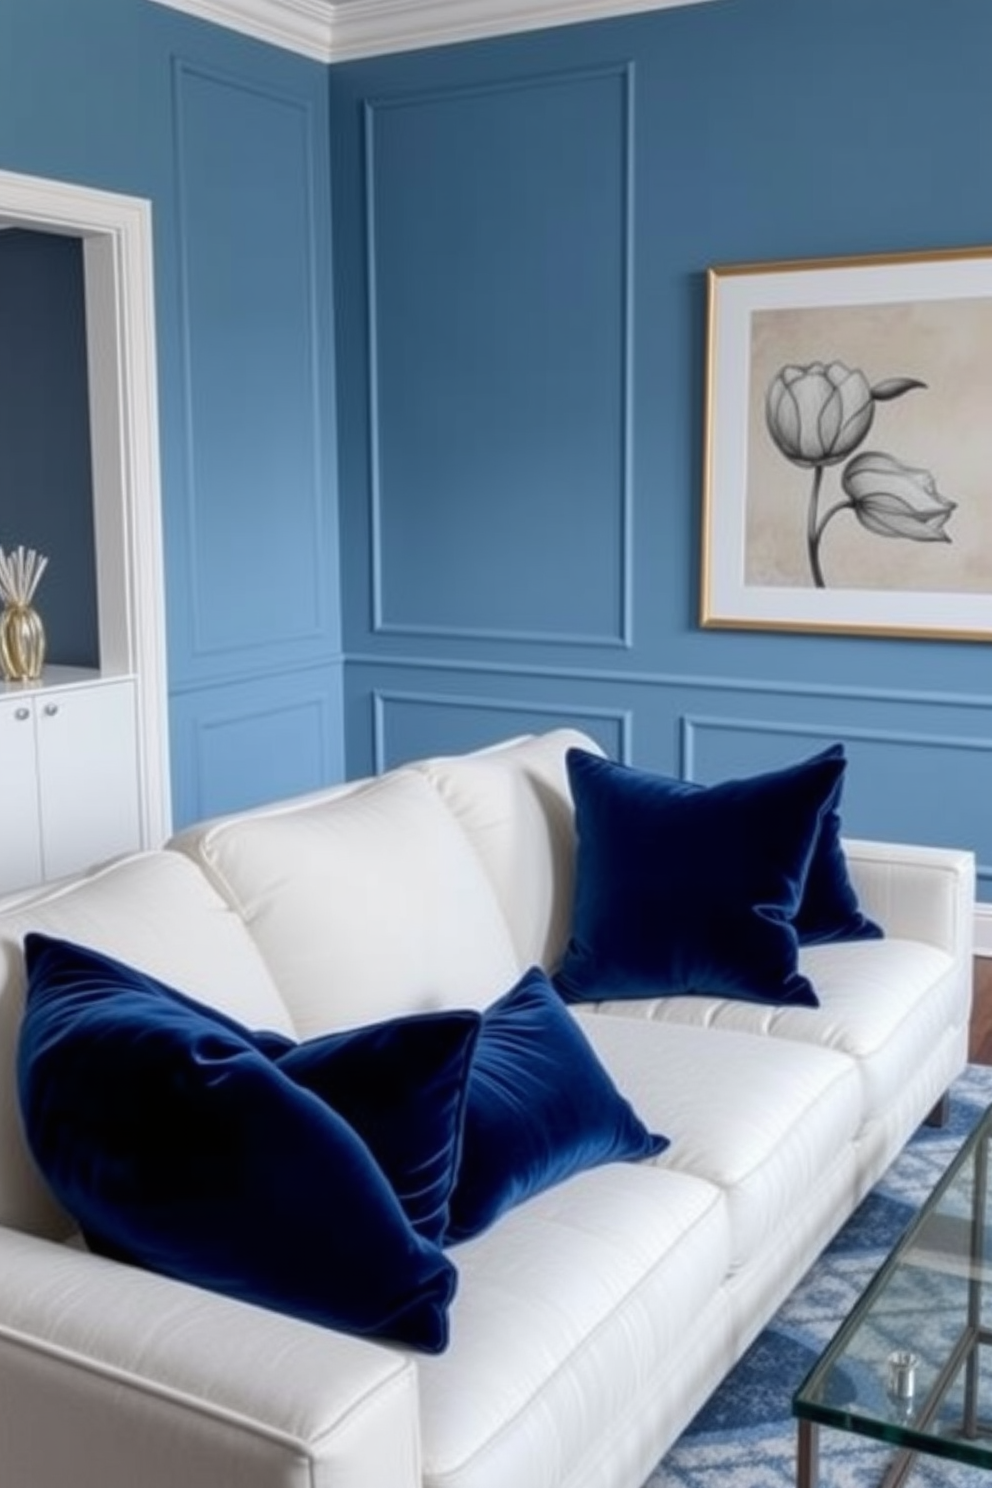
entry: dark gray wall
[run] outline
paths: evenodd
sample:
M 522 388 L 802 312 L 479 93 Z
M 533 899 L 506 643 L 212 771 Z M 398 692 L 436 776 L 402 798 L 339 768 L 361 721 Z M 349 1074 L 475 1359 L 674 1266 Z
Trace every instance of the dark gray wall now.
M 45 554 L 50 560 L 34 601 L 46 627 L 47 661 L 65 665 L 98 666 L 99 655 L 82 254 L 82 243 L 73 237 L 14 229 L 0 232 L 0 546 L 7 552 L 21 544 Z

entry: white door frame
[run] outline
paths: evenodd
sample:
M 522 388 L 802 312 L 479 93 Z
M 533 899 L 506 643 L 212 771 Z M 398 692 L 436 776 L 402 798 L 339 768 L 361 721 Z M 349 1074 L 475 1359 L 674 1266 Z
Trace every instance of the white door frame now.
M 171 831 L 167 696 L 151 209 L 147 200 L 0 170 L 0 225 L 74 236 L 82 239 L 85 297 L 101 674 L 135 676 L 142 844 L 157 847 Z

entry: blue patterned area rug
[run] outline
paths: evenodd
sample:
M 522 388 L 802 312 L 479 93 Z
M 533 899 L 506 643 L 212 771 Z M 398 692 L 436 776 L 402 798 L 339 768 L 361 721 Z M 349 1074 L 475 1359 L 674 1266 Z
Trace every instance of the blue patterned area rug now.
M 796 1424 L 791 1414 L 791 1397 L 950 1162 L 958 1147 L 992 1100 L 992 1068 L 970 1066 L 951 1089 L 951 1121 L 943 1129 L 921 1128 L 651 1476 L 644 1488 L 795 1488 Z M 825 1427 L 820 1430 L 820 1488 L 869 1488 L 880 1480 L 892 1451 L 884 1445 Z M 919 1456 L 908 1480 L 909 1488 L 971 1488 L 987 1479 L 982 1469 Z

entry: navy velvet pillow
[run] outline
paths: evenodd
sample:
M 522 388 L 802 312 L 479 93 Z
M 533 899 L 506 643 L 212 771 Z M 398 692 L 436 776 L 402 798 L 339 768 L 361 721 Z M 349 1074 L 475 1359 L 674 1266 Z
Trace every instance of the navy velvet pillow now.
M 798 912 L 793 921 L 800 945 L 839 941 L 883 938 L 884 930 L 863 913 L 849 875 L 842 844 L 839 805 L 843 784 L 841 779 L 822 813 L 819 833 L 809 866 Z M 843 747 L 838 745 L 833 748 L 843 757 Z
M 25 940 L 29 990 L 18 1050 L 19 1095 L 29 1144 L 53 1190 L 97 1252 L 343 1331 L 396 1340 L 430 1352 L 441 1352 L 448 1340 L 447 1308 L 456 1288 L 456 1270 L 440 1249 L 417 1233 L 367 1145 L 339 1114 L 277 1067 L 293 1044 L 277 1035 L 253 1035 L 229 1018 L 104 955 L 36 933 Z
M 531 968 L 514 988 L 485 1011 L 469 1077 L 461 1163 L 450 1202 L 449 1241 L 464 1240 L 488 1227 L 503 1211 L 579 1171 L 607 1162 L 639 1159 L 655 1155 L 668 1146 L 668 1138 L 650 1133 L 618 1090 L 583 1033 L 540 968 Z
M 554 983 L 568 1002 L 697 993 L 780 1004 L 819 1005 L 813 986 L 797 967 L 799 934 L 796 922 L 823 827 L 829 832 L 807 925 L 811 938 L 830 938 L 826 927 L 840 922 L 836 910 L 843 860 L 835 814 L 846 764 L 840 745 L 782 770 L 705 787 L 617 764 L 577 749 L 568 751 L 567 766 L 575 808 L 578 839 L 572 933 Z M 877 933 L 866 920 L 860 933 Z
M 460 1161 L 463 1118 L 470 1064 L 481 1022 L 479 1013 L 467 1010 L 413 1015 L 307 1040 L 276 1059 L 279 1069 L 297 1084 L 313 1092 L 342 1116 L 364 1141 L 389 1182 L 414 1228 L 427 1239 L 441 1243 L 448 1220 L 448 1203 Z

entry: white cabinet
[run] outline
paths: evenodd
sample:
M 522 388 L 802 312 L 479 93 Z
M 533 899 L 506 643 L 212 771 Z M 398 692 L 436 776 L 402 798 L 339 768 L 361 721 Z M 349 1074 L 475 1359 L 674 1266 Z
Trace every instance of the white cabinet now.
M 135 682 L 127 677 L 93 680 L 81 685 L 4 688 L 0 696 L 0 892 L 8 892 L 72 873 L 103 859 L 141 847 L 141 828 Z
M 42 878 L 41 853 L 33 700 L 4 698 L 0 702 L 0 893 L 39 882 Z

